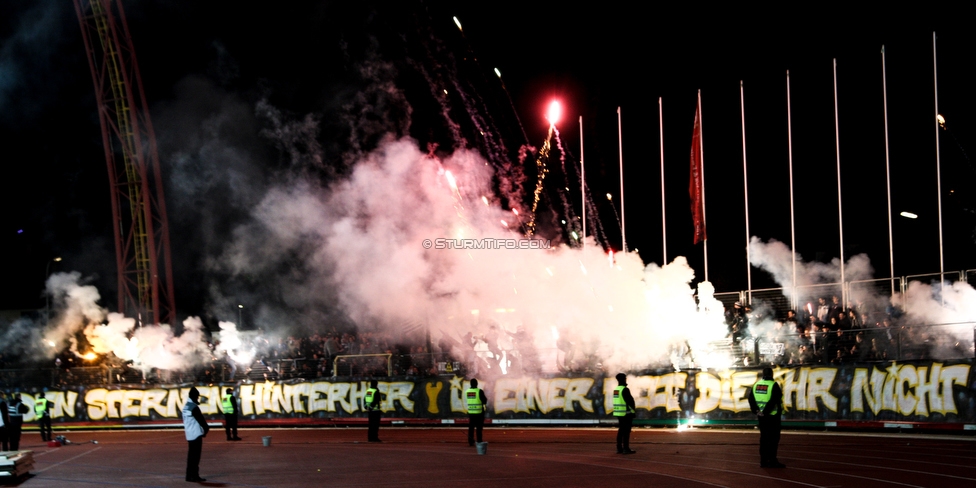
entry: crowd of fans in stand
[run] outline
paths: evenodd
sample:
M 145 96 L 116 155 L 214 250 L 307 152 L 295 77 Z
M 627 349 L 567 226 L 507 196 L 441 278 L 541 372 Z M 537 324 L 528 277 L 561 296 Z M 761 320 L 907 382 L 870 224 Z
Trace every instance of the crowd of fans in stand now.
M 347 358 L 339 362 L 337 374 L 341 376 L 385 376 L 390 372 L 396 376 L 429 376 L 464 372 L 460 356 L 454 357 L 449 347 L 443 351 L 423 345 L 402 344 L 402 335 L 390 332 L 333 332 L 279 337 L 259 331 L 241 334 L 242 344 L 236 352 L 238 357 L 253 357 L 240 365 L 218 350 L 219 340 L 209 343 L 210 355 L 191 367 L 178 370 L 143 369 L 110 353 L 89 359 L 69 349 L 57 354 L 48 368 L 27 358 L 6 358 L 0 354 L 0 387 L 29 378 L 29 382 L 59 387 L 88 384 L 176 384 L 190 382 L 211 383 L 244 379 L 257 380 L 272 380 L 294 378 L 316 378 L 333 376 L 336 356 L 379 355 Z
M 966 349 L 970 345 L 941 329 L 926 326 L 910 327 L 898 325 L 899 312 L 892 309 L 873 309 L 860 303 L 848 308 L 843 307 L 836 295 L 829 299 L 819 298 L 817 307 L 799 315 L 793 310 L 787 310 L 785 317 L 778 319 L 754 314 L 749 306 L 737 302 L 726 314 L 729 338 L 746 353 L 750 352 L 745 348 L 754 346 L 752 341 L 770 344 L 782 344 L 782 354 L 764 354 L 760 361 L 782 365 L 823 364 L 838 364 L 854 362 L 880 362 L 892 360 L 919 360 L 932 359 L 937 351 L 940 357 L 968 357 Z M 774 324 L 754 334 L 750 331 L 750 324 Z
M 434 343 L 423 340 L 404 341 L 402 332 L 330 332 L 280 337 L 260 331 L 242 334 L 243 343 L 237 352 L 254 353 L 250 364 L 237 364 L 218 351 L 218 341 L 210 344 L 211 356 L 188 371 L 143 370 L 110 354 L 89 361 L 68 350 L 54 358 L 53 386 L 100 383 L 181 383 L 189 381 L 218 382 L 248 378 L 252 380 L 346 376 L 421 376 L 471 373 L 486 377 L 504 370 L 517 374 L 537 374 L 542 372 L 538 352 L 529 333 L 520 327 L 515 334 L 493 324 L 482 336 L 469 333 L 462 337 L 443 335 Z M 860 303 L 846 309 L 834 295 L 831 299 L 819 298 L 817 306 L 797 313 L 791 309 L 781 317 L 772 316 L 775 312 L 754 312 L 748 304 L 735 303 L 725 314 L 729 340 L 733 344 L 732 355 L 784 366 L 972 357 L 972 342 L 961 341 L 942 328 L 901 326 L 897 309 L 871 309 Z M 563 332 L 556 341 L 556 362 L 560 371 L 572 373 L 601 373 L 602 367 L 596 345 L 573 340 Z M 0 357 L 0 370 L 19 369 L 24 374 L 44 371 Z M 775 345 L 773 354 L 766 348 L 757 359 L 753 353 L 760 345 Z M 337 356 L 358 356 L 337 362 Z M 0 374 L 0 383 L 5 383 L 4 374 Z

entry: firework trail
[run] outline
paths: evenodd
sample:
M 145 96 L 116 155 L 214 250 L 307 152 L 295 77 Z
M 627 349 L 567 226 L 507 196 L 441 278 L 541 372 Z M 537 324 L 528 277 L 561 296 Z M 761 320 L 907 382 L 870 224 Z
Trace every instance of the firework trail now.
M 440 114 L 447 124 L 453 140 L 453 149 L 463 148 L 470 144 L 479 148 L 488 161 L 495 167 L 499 192 L 509 206 L 513 208 L 522 205 L 524 196 L 522 186 L 526 179 L 521 166 L 522 160 L 515 165 L 509 155 L 509 150 L 501 131 L 489 109 L 489 105 L 472 81 L 478 81 L 490 91 L 495 82 L 487 78 L 461 28 L 459 21 L 455 18 L 463 43 L 463 60 L 471 66 L 459 65 L 456 58 L 429 27 L 421 28 L 421 54 L 407 60 L 425 79 L 432 95 L 440 107 Z M 525 142 L 527 138 L 507 91 L 502 87 Z M 455 109 L 451 101 L 455 100 L 465 116 L 463 124 L 452 115 Z M 462 127 L 469 123 L 473 129 L 471 141 L 462 135 Z M 432 18 L 426 25 L 434 25 Z M 524 144 L 519 144 L 521 154 Z M 463 70 L 466 76 L 458 76 Z
M 500 86 L 505 95 L 511 109 L 511 112 L 515 117 L 516 122 L 521 132 L 524 141 L 528 142 L 529 139 L 527 134 L 521 121 L 510 94 L 508 91 L 500 72 L 499 68 L 494 68 L 494 72 L 498 78 Z M 469 52 L 473 51 L 470 46 L 459 19 L 455 16 L 453 20 L 466 44 Z M 480 66 L 476 57 L 471 54 L 475 64 Z M 484 73 L 480 69 L 478 73 Z
M 533 196 L 532 208 L 529 221 L 526 225 L 527 229 L 527 236 L 533 236 L 536 226 L 536 216 L 540 199 L 544 186 L 545 178 L 549 171 L 546 164 L 548 160 L 551 147 L 551 140 L 555 127 L 551 124 L 547 136 L 540 150 L 536 159 L 537 177 L 536 185 Z
M 592 225 L 593 229 L 592 234 L 604 248 L 609 248 L 608 240 L 604 231 L 601 220 L 598 213 L 596 203 L 589 189 L 588 185 L 584 186 L 585 194 L 583 197 L 586 203 L 585 208 L 587 212 L 587 216 Z M 580 168 L 576 164 L 578 179 L 578 183 L 582 183 Z
M 560 165 L 564 179 L 563 186 L 567 191 L 557 191 L 563 205 L 563 210 L 567 221 L 571 223 L 573 233 L 579 236 L 577 242 L 582 243 L 585 238 L 582 234 L 581 224 L 577 223 L 578 219 L 576 215 L 572 204 L 567 197 L 567 193 L 569 188 L 568 183 L 568 177 L 566 171 L 566 152 L 562 145 L 559 130 L 554 128 L 553 133 L 556 144 L 559 154 L 559 159 Z
M 621 227 L 621 222 L 620 217 L 612 200 L 612 195 L 609 193 L 607 193 L 607 198 L 613 211 L 618 227 Z

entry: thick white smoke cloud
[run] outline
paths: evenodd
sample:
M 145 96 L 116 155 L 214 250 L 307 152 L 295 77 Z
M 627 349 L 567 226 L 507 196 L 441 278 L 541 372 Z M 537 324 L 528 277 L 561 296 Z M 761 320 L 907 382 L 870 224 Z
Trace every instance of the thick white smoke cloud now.
M 52 348 L 53 353 L 62 350 L 66 344 L 71 343 L 71 350 L 77 353 L 75 334 L 90 324 L 102 322 L 106 314 L 106 310 L 96 303 L 100 300 L 100 295 L 96 287 L 80 283 L 82 279 L 80 272 L 70 272 L 68 273 L 54 273 L 47 280 L 45 293 L 48 295 L 53 313 L 42 334 L 44 343 Z
M 608 368 L 640 368 L 666 359 L 671 343 L 688 339 L 701 343 L 726 337 L 722 308 L 705 285 L 700 293 L 712 312 L 699 312 L 691 285 L 695 274 L 682 257 L 665 266 L 645 265 L 635 253 L 617 255 L 615 264 L 593 241 L 583 250 L 561 246 L 550 249 L 436 249 L 437 239 L 519 239 L 519 217 L 498 207 L 491 189 L 492 170 L 478 154 L 462 150 L 441 161 L 421 152 L 412 140 L 388 140 L 357 164 L 349 177 L 325 193 L 309 184 L 295 184 L 271 190 L 253 214 L 264 237 L 260 246 L 255 246 L 251 226 L 223 257 L 225 266 L 243 274 L 276 265 L 277 254 L 307 243 L 311 235 L 319 244 L 308 257 L 323 278 L 330 280 L 346 313 L 361 327 L 377 327 L 396 332 L 401 323 L 428 323 L 436 342 L 440 333 L 458 341 L 465 333 L 484 334 L 492 324 L 513 334 L 521 326 L 540 350 L 554 350 L 556 332 L 599 352 Z M 424 247 L 425 239 L 435 247 Z
M 37 326 L 27 321 L 19 321 L 9 327 L 4 337 L 20 339 L 16 348 L 4 346 L 4 350 L 35 356 L 51 357 L 67 348 L 80 357 L 89 353 L 104 354 L 112 353 L 117 357 L 143 370 L 154 368 L 170 370 L 184 370 L 199 365 L 211 356 L 202 321 L 197 317 L 190 317 L 183 322 L 182 332 L 177 334 L 169 324 L 137 327 L 136 320 L 117 313 L 109 313 L 98 303 L 101 298 L 95 286 L 84 284 L 80 272 L 54 273 L 47 280 L 46 291 L 50 299 L 52 315 L 49 321 L 41 324 L 40 334 L 26 332 L 20 329 Z M 77 339 L 82 332 L 91 350 L 79 350 Z
M 219 356 L 225 356 L 235 363 L 246 366 L 251 364 L 255 358 L 256 352 L 254 348 L 247 345 L 243 339 L 243 333 L 238 330 L 235 323 L 222 321 L 218 323 L 220 330 L 219 336 L 220 340 L 215 349 L 215 353 Z
M 893 304 L 903 310 L 907 319 L 914 324 L 953 324 L 964 323 L 969 325 L 970 331 L 976 323 L 976 290 L 966 282 L 956 282 L 939 286 L 913 281 L 909 285 L 905 293 L 895 295 L 892 299 Z
M 948 348 L 957 348 L 961 344 L 970 344 L 969 348 L 972 352 L 973 328 L 976 323 L 976 290 L 966 282 L 940 283 L 927 284 L 917 281 L 910 281 L 904 293 L 898 292 L 894 294 L 880 292 L 886 287 L 851 287 L 850 302 L 873 310 L 885 310 L 889 303 L 900 311 L 899 324 L 909 326 L 934 326 L 928 334 L 933 337 L 947 335 L 954 337 L 958 342 L 945 346 L 941 344 L 931 345 L 934 357 L 957 357 L 957 351 Z M 764 243 L 754 235 L 751 240 L 750 247 L 753 265 L 770 272 L 789 297 L 792 284 L 792 255 L 788 246 L 775 240 Z M 840 282 L 840 261 L 836 257 L 830 264 L 805 262 L 797 255 L 796 267 L 797 271 L 796 280 L 798 286 Z M 860 254 L 851 258 L 845 266 L 845 281 L 869 280 L 873 278 L 873 269 L 867 256 Z
M 176 335 L 170 325 L 166 324 L 136 328 L 136 321 L 116 313 L 109 313 L 106 324 L 90 324 L 85 328 L 84 333 L 94 352 L 99 354 L 114 353 L 116 357 L 127 361 L 131 360 L 134 366 L 145 371 L 152 368 L 167 370 L 183 370 L 197 366 L 209 357 L 210 353 L 202 322 L 198 317 L 190 317 L 183 321 L 183 334 Z
M 751 261 L 753 265 L 770 273 L 777 282 L 784 287 L 784 292 L 788 294 L 793 282 L 793 262 L 792 251 L 786 244 L 771 238 L 767 244 L 756 236 L 752 236 L 750 240 Z M 796 286 L 805 286 L 826 283 L 836 283 L 841 281 L 840 258 L 834 258 L 830 263 L 806 262 L 798 255 L 796 259 Z M 867 280 L 873 278 L 873 268 L 867 255 L 859 254 L 851 257 L 845 264 L 844 275 L 846 281 Z

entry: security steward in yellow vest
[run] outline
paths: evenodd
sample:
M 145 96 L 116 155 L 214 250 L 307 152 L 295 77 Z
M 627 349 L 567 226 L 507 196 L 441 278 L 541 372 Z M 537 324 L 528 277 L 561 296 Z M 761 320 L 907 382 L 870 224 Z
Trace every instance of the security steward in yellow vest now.
M 378 385 L 378 380 L 371 380 L 369 388 L 366 391 L 364 398 L 364 407 L 368 413 L 368 442 L 382 442 L 378 437 L 379 426 L 382 414 L 380 406 L 381 396 L 377 389 Z
M 40 392 L 34 404 L 35 417 L 38 421 L 39 428 L 41 437 L 43 442 L 47 442 L 53 440 L 52 424 L 49 410 L 50 406 L 50 402 L 44 397 L 44 393 Z
M 762 372 L 762 379 L 755 383 L 751 389 L 748 400 L 753 413 L 757 415 L 760 432 L 760 446 L 761 468 L 785 468 L 786 466 L 778 461 L 777 454 L 781 431 L 781 414 L 783 410 L 782 399 L 782 390 L 778 383 L 773 379 L 773 370 L 765 367 Z
M 483 443 L 483 430 L 484 426 L 487 400 L 486 396 L 483 390 L 478 387 L 478 379 L 472 379 L 469 388 L 465 390 L 465 399 L 469 418 L 468 437 L 469 446 L 475 446 L 475 441 Z
M 637 452 L 629 448 L 629 441 L 634 418 L 636 414 L 636 404 L 632 395 L 626 385 L 626 374 L 620 373 L 615 377 L 619 385 L 613 390 L 613 414 L 618 420 L 618 429 L 616 442 L 617 454 L 633 454 Z
M 224 394 L 221 398 L 221 408 L 225 422 L 225 432 L 228 441 L 238 441 L 242 440 L 238 435 L 238 410 L 236 398 L 234 397 L 232 388 L 227 388 Z

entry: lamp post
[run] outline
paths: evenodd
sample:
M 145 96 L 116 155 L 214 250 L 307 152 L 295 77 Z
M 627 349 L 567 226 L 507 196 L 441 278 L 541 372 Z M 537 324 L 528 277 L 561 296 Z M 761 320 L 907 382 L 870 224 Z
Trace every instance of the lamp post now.
M 52 262 L 58 262 L 62 261 L 62 257 L 58 256 L 51 259 L 47 261 L 46 265 L 45 274 L 45 288 L 46 286 L 46 282 L 49 277 L 50 273 L 50 266 Z M 46 316 L 46 320 L 50 320 L 50 294 L 45 292 L 46 300 L 46 305 L 45 310 Z

